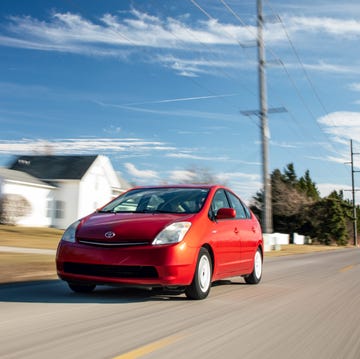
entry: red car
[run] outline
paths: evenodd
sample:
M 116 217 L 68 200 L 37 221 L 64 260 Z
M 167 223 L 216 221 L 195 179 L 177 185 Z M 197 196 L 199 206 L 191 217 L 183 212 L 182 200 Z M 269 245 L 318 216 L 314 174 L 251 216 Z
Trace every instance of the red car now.
M 98 285 L 139 285 L 147 287 L 160 287 L 172 289 L 183 289 L 187 297 L 193 299 L 202 299 L 208 296 L 212 282 L 224 278 L 238 276 L 244 277 L 246 283 L 256 284 L 261 280 L 263 259 L 263 242 L 261 229 L 258 220 L 242 201 L 230 190 L 222 186 L 214 185 L 181 185 L 175 186 L 137 187 L 124 193 L 94 213 L 70 225 L 64 233 L 57 250 L 56 260 L 58 276 L 68 283 L 69 287 L 76 292 L 90 292 Z

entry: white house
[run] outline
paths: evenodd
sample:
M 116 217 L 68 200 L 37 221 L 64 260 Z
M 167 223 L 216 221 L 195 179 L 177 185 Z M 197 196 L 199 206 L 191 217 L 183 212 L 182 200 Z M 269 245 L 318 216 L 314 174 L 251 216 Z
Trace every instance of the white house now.
M 36 156 L 21 156 L 16 158 L 7 171 L 14 171 L 1 176 L 3 184 L 0 183 L 0 197 L 9 194 L 20 194 L 29 202 L 33 211 L 37 206 L 43 209 L 36 214 L 40 217 L 35 221 L 32 214 L 20 218 L 16 224 L 34 226 L 51 226 L 59 228 L 65 228 L 77 219 L 89 214 L 115 197 L 130 187 L 124 180 L 118 177 L 110 161 L 107 157 L 99 155 L 89 156 L 78 155 L 70 156 L 34 155 Z M 21 173 L 37 181 L 37 186 L 30 182 L 9 186 L 11 179 L 10 173 Z M 39 187 L 44 191 L 48 190 L 39 195 Z

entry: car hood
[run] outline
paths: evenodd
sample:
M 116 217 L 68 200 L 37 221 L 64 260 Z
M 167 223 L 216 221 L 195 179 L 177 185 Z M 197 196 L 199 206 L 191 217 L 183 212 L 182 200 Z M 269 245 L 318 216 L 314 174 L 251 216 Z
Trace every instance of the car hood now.
M 162 229 L 173 222 L 184 221 L 189 221 L 195 215 L 174 214 L 152 213 L 94 213 L 83 220 L 77 230 L 76 236 L 78 240 L 97 243 L 120 244 L 124 243 L 131 244 L 142 244 L 151 243 Z

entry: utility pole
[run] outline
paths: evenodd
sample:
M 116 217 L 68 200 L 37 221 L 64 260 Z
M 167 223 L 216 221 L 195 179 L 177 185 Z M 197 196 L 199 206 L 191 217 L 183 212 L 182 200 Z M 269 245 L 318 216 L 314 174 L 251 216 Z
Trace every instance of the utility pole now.
M 355 171 L 354 168 L 354 162 L 353 158 L 354 154 L 359 155 L 360 153 L 354 153 L 353 150 L 353 143 L 351 138 L 350 142 L 351 158 L 351 163 L 352 183 L 352 195 L 353 215 L 353 226 L 354 246 L 358 247 L 357 246 L 357 217 L 355 199 L 355 188 L 354 173 L 360 171 Z
M 263 192 L 264 198 L 262 218 L 263 229 L 264 233 L 273 233 L 272 213 L 271 192 L 271 181 L 269 173 L 269 132 L 267 115 L 268 111 L 267 104 L 267 93 L 265 73 L 265 52 L 263 38 L 263 23 L 262 0 L 257 0 L 257 22 L 258 36 L 257 40 L 258 58 L 259 93 L 260 107 L 261 132 L 262 154 L 262 159 L 263 167 L 262 171 L 263 179 Z

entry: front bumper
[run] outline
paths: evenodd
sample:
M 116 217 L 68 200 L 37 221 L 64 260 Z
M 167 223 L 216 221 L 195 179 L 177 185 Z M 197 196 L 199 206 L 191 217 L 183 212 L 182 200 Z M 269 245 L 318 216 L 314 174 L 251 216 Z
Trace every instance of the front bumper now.
M 76 243 L 70 243 L 61 241 L 58 247 L 56 258 L 56 263 L 58 276 L 62 279 L 69 282 L 100 284 L 122 284 L 152 286 L 184 286 L 189 285 L 192 281 L 196 265 L 197 255 L 198 250 L 196 248 L 188 247 L 185 242 L 169 245 L 156 246 L 148 245 L 132 247 L 119 247 L 113 248 L 97 247 Z

